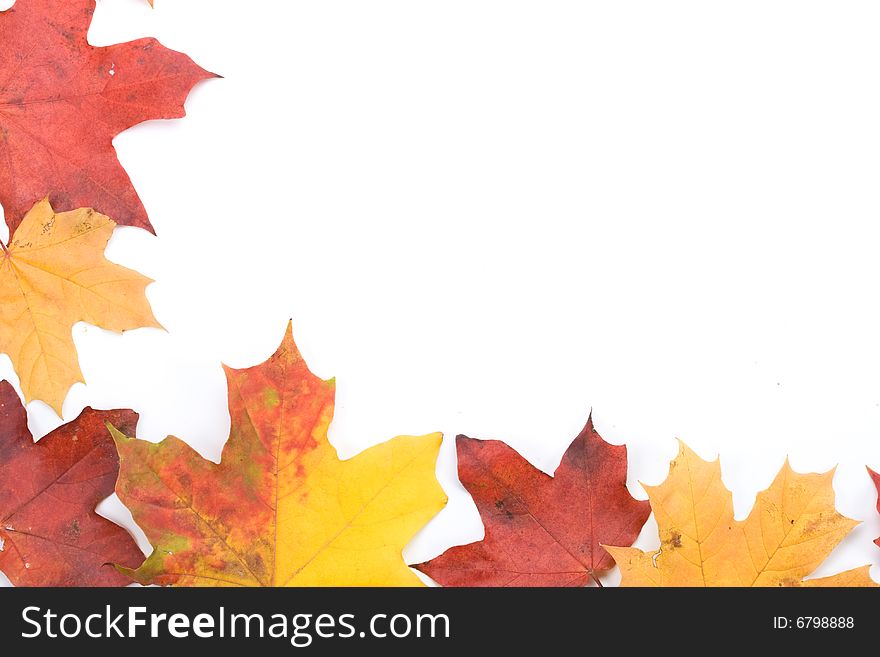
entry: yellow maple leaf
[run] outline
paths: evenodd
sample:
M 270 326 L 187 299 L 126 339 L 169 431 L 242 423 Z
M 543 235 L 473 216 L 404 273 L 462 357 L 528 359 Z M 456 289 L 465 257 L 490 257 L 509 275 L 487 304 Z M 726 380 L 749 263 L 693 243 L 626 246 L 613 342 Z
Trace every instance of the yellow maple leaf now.
M 144 292 L 151 280 L 135 272 L 106 260 L 103 253 L 116 225 L 111 219 L 90 209 L 82 209 L 56 214 L 46 199 L 35 205 L 24 218 L 7 246 L 2 246 L 0 257 L 0 351 L 8 354 L 19 377 L 26 402 L 36 399 L 44 400 L 60 415 L 65 395 L 74 383 L 83 381 L 72 336 L 72 327 L 79 320 L 117 332 L 140 327 L 160 327 L 153 315 Z
M 116 490 L 155 548 L 151 556 L 132 576 L 141 583 L 187 586 L 418 586 L 422 583 L 402 559 L 401 550 L 446 503 L 446 497 L 434 474 L 442 435 L 401 436 L 370 448 L 342 462 L 326 437 L 334 409 L 335 382 L 321 380 L 310 372 L 294 343 L 290 327 L 278 351 L 265 363 L 243 370 L 227 369 L 231 431 L 219 465 L 205 460 L 185 443 L 171 436 L 157 444 L 130 438 L 111 428 L 122 461 Z
M 831 471 L 821 474 L 800 474 L 793 471 L 787 461 L 769 488 L 759 493 L 752 511 L 743 522 L 734 519 L 732 494 L 723 486 L 719 459 L 708 463 L 681 442 L 678 457 L 671 463 L 667 479 L 659 486 L 645 487 L 658 524 L 661 546 L 657 552 L 647 552 L 631 547 L 606 547 L 621 569 L 623 586 L 875 586 L 865 566 L 821 579 L 805 580 L 858 522 L 844 517 L 835 510 Z

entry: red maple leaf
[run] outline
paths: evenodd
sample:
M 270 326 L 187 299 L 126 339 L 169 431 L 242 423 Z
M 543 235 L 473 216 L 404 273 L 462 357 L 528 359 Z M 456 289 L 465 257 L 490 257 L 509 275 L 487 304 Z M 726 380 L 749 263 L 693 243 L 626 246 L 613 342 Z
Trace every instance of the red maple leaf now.
M 880 494 L 880 473 L 878 473 L 869 468 L 868 469 L 869 474 L 875 486 Z M 878 496 L 877 507 L 878 512 L 880 512 L 880 496 Z M 876 538 L 875 543 L 880 547 L 880 538 Z
M 474 499 L 485 527 L 485 538 L 481 541 L 451 548 L 437 558 L 415 567 L 445 586 L 583 586 L 592 579 L 598 583 L 597 573 L 613 567 L 613 560 L 600 544 L 632 544 L 650 513 L 650 503 L 633 499 L 626 487 L 627 462 L 626 447 L 607 444 L 595 430 L 591 419 L 565 453 L 553 477 L 543 473 L 502 442 L 474 440 L 465 436 L 457 436 L 459 479 Z
M 183 103 L 192 87 L 200 80 L 215 76 L 198 67 L 189 57 L 161 46 L 155 39 L 148 38 L 107 47 L 92 47 L 86 40 L 95 6 L 94 0 L 18 0 L 12 8 L 0 14 L 0 200 L 12 235 L 27 211 L 46 195 L 57 210 L 91 207 L 111 217 L 117 224 L 137 226 L 153 231 L 144 207 L 117 157 L 111 139 L 124 130 L 146 120 L 184 116 Z
M 28 428 L 26 412 L 12 386 L 0 381 L 0 570 L 17 586 L 124 586 L 132 581 L 114 568 L 113 563 L 136 567 L 143 562 L 143 555 L 130 535 L 121 527 L 98 515 L 94 507 L 114 490 L 120 464 L 114 443 L 105 423 L 125 424 L 134 432 L 138 416 L 131 410 L 96 411 L 88 408 L 74 421 L 60 427 L 35 444 Z

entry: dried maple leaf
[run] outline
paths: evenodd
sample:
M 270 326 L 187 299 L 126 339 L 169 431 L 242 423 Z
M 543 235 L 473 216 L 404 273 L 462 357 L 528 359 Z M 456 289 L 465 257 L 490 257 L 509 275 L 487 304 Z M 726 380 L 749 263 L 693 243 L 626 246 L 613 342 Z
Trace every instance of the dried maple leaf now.
M 112 567 L 113 562 L 136 566 L 143 561 L 143 555 L 126 530 L 95 513 L 95 506 L 113 492 L 119 465 L 117 452 L 105 423 L 111 422 L 133 433 L 138 416 L 131 410 L 96 411 L 88 408 L 74 421 L 60 427 L 35 444 L 27 426 L 26 412 L 12 386 L 0 381 L 0 568 L 14 584 L 22 586 L 124 586 L 132 581 Z
M 420 585 L 420 580 L 404 563 L 400 552 L 413 535 L 444 506 L 446 498 L 433 473 L 442 436 L 398 437 L 341 462 L 326 436 L 334 407 L 335 383 L 313 376 L 296 348 L 289 327 L 279 350 L 267 362 L 244 370 L 227 369 L 231 431 L 219 465 L 205 460 L 179 439 L 169 437 L 156 445 L 114 432 L 122 462 L 117 492 L 155 548 L 143 566 L 131 574 L 138 582 L 197 586 Z
M 869 468 L 868 469 L 869 474 L 875 486 L 880 494 L 880 473 L 878 473 Z M 880 496 L 878 496 L 877 508 L 880 512 Z M 880 538 L 876 538 L 875 543 L 880 547 Z
M 73 323 L 84 321 L 109 330 L 122 331 L 139 327 L 158 327 L 144 293 L 151 279 L 106 260 L 103 252 L 116 224 L 107 217 L 88 209 L 56 214 L 47 200 L 36 205 L 26 216 L 7 247 L 3 245 L 0 255 L 0 351 L 8 354 L 17 373 L 27 402 L 37 398 L 45 401 L 60 415 L 63 402 L 69 388 L 82 379 L 72 335 Z
M 86 40 L 95 6 L 94 0 L 18 0 L 12 8 L 0 14 L 0 198 L 11 235 L 15 231 L 24 213 L 48 191 L 51 202 L 64 211 L 89 206 L 114 217 L 119 224 L 138 226 L 152 230 L 145 209 L 116 156 L 111 140 L 120 132 L 146 120 L 184 116 L 183 103 L 192 87 L 200 80 L 214 76 L 194 64 L 188 56 L 164 48 L 153 38 L 105 47 L 91 47 Z
M 801 474 L 794 472 L 786 462 L 769 488 L 759 493 L 752 511 L 743 522 L 734 519 L 732 494 L 723 486 L 719 460 L 705 462 L 681 442 L 679 454 L 671 464 L 667 479 L 657 487 L 645 487 L 658 524 L 661 543 L 660 551 L 646 552 L 628 547 L 607 547 L 621 569 L 623 586 L 873 586 L 867 566 L 819 579 L 805 580 L 858 522 L 844 517 L 835 510 L 832 483 L 833 471 L 820 474 Z
M 650 512 L 648 501 L 635 500 L 626 489 L 627 464 L 626 447 L 607 444 L 596 431 L 591 420 L 569 446 L 552 478 L 540 471 L 502 442 L 475 440 L 462 435 L 457 438 L 459 479 L 474 499 L 485 527 L 485 538 L 481 541 L 451 548 L 437 558 L 416 567 L 444 586 L 584 586 L 591 578 L 598 583 L 597 573 L 613 567 L 613 561 L 600 543 L 633 543 Z

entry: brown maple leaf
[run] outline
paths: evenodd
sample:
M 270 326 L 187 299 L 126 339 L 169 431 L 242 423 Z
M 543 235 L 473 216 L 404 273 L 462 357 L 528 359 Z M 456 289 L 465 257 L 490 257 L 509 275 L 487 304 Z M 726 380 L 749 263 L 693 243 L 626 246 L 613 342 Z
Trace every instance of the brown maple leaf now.
M 58 428 L 35 444 L 28 428 L 26 412 L 12 386 L 4 381 L 0 383 L 0 570 L 15 584 L 21 586 L 124 586 L 132 581 L 110 565 L 118 562 L 135 567 L 143 561 L 143 555 L 127 531 L 97 514 L 94 507 L 113 492 L 119 468 L 119 460 L 106 423 L 126 426 L 134 432 L 138 415 L 129 410 L 96 411 L 88 408 L 75 420 Z
M 538 470 L 512 449 L 500 441 L 483 441 L 457 436 L 459 479 L 474 499 L 485 526 L 485 538 L 481 541 L 451 548 L 436 558 L 415 567 L 445 586 L 582 586 L 615 564 L 601 544 L 610 542 L 633 543 L 650 512 L 648 502 L 634 499 L 627 490 L 627 454 L 625 446 L 616 446 L 605 442 L 594 428 L 591 419 L 570 445 L 552 477 Z

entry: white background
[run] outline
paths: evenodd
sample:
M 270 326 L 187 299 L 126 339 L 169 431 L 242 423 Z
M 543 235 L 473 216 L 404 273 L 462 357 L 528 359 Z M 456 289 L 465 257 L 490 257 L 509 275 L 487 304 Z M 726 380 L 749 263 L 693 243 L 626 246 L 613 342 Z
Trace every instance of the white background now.
M 646 497 L 638 482 L 661 483 L 680 436 L 707 459 L 721 453 L 724 478 L 742 518 L 789 454 L 795 470 L 816 471 L 839 465 L 834 483 L 840 512 L 863 521 L 818 573 L 871 563 L 880 581 L 879 521 L 865 463 L 880 469 L 880 229 L 880 5 L 866 1 L 619 2 L 487 0 L 387 1 L 156 0 L 100 0 L 89 40 L 97 46 L 152 35 L 226 78 L 201 84 L 190 98 L 186 120 L 143 124 L 114 141 L 160 237 L 132 228 L 118 229 L 107 255 L 156 279 L 147 294 L 165 331 L 143 329 L 119 336 L 80 323 L 73 330 L 87 384 L 74 386 L 63 409 L 67 421 L 85 407 L 132 407 L 141 413 L 138 437 L 155 441 L 173 433 L 217 461 L 229 426 L 222 363 L 250 367 L 273 353 L 291 316 L 298 343 L 316 374 L 338 378 L 338 404 L 330 439 L 344 457 L 397 434 L 442 431 L 448 436 L 437 470 L 450 504 L 404 551 L 412 563 L 482 536 L 478 514 L 456 478 L 451 438 L 457 433 L 505 440 L 549 473 L 592 409 L 596 425 L 608 441 L 629 445 L 631 492 Z M 47 406 L 30 404 L 31 428 L 40 437 L 60 422 Z M 133 529 L 125 510 L 111 499 L 100 510 Z M 658 545 L 652 519 L 637 545 Z M 0 356 L 0 376 L 18 382 L 6 356 Z

